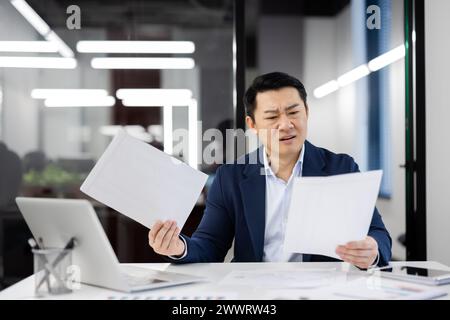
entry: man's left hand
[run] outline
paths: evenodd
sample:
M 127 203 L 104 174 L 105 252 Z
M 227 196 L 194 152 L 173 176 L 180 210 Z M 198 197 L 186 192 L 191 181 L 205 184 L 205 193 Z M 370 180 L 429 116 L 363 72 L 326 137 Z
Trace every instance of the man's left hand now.
M 369 236 L 367 236 L 364 240 L 348 242 L 346 245 L 341 245 L 336 248 L 336 252 L 343 261 L 350 263 L 358 267 L 363 269 L 367 269 L 374 264 L 378 254 L 378 245 L 375 239 Z

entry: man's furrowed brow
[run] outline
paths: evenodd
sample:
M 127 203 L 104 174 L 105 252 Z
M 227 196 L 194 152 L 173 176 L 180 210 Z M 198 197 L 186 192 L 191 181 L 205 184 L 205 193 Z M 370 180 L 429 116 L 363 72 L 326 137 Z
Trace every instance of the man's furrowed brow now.
M 286 110 L 290 110 L 296 107 L 301 106 L 297 103 L 293 104 L 287 107 Z

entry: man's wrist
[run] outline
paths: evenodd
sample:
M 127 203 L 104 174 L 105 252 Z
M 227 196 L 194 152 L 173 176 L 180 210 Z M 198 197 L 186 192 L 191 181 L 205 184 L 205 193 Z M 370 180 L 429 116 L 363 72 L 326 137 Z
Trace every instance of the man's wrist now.
M 380 255 L 379 251 L 378 251 L 376 259 L 374 261 L 370 267 L 369 265 L 369 269 L 372 268 L 376 267 L 378 265 L 380 257 Z
M 183 243 L 184 244 L 184 248 L 183 252 L 179 255 L 169 255 L 168 257 L 175 260 L 179 260 L 185 258 L 187 254 L 187 244 L 185 239 L 180 235 L 179 236 L 179 237 Z

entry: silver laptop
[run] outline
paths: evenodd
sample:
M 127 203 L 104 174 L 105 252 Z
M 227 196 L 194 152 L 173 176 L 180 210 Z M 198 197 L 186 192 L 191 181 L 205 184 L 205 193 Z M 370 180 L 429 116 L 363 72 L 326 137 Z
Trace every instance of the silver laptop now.
M 120 265 L 96 214 L 90 202 L 86 200 L 72 199 L 58 199 L 17 197 L 16 201 L 35 239 L 42 238 L 45 247 L 64 247 L 71 237 L 75 237 L 77 242 L 73 255 L 73 264 L 79 266 L 81 273 L 81 282 L 87 284 L 128 292 L 132 292 L 191 283 L 206 280 L 200 277 L 163 271 L 156 271 L 139 267 Z

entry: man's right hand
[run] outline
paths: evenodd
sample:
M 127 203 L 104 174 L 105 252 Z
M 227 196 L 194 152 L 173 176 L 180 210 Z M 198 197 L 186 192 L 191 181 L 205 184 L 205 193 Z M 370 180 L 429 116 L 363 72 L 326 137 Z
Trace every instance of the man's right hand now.
M 185 250 L 185 244 L 179 237 L 180 230 L 177 226 L 176 221 L 168 220 L 164 222 L 157 220 L 152 227 L 149 232 L 148 236 L 149 240 L 149 244 L 153 249 L 157 253 L 162 255 L 171 256 L 179 256 L 183 254 Z

